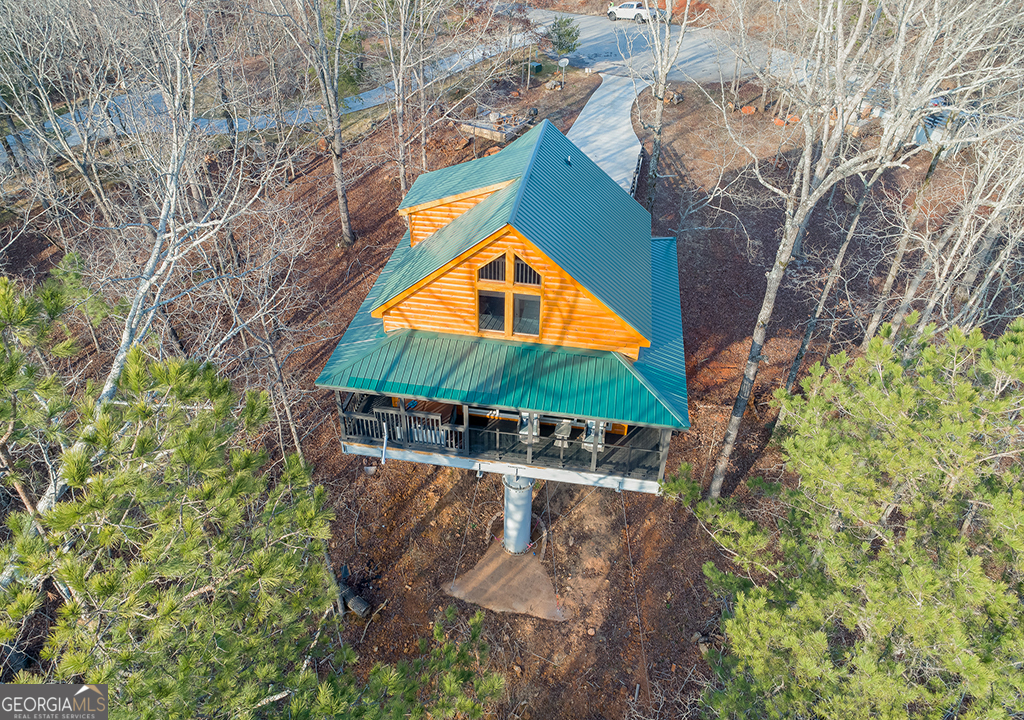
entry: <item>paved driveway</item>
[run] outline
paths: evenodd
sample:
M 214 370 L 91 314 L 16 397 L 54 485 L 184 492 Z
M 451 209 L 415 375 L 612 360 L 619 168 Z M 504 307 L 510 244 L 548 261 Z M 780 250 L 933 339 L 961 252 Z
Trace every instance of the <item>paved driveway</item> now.
M 632 106 L 639 92 L 647 85 L 642 80 L 636 83 L 628 77 L 602 74 L 602 85 L 594 93 L 568 132 L 567 137 L 625 190 L 629 192 L 641 145 L 632 127 L 631 116 Z
M 644 33 L 644 26 L 626 21 L 611 21 L 605 16 L 567 14 L 543 10 L 530 10 L 529 17 L 537 24 L 546 24 L 558 16 L 571 17 L 580 28 L 581 47 L 568 57 L 574 66 L 592 68 L 595 72 L 627 76 L 631 74 L 650 77 L 653 61 L 653 56 Z M 703 28 L 687 30 L 677 61 L 668 75 L 671 82 L 713 82 L 723 78 L 729 81 L 736 70 L 736 56 L 727 33 Z M 673 43 L 678 36 L 679 26 L 673 26 Z
M 566 136 L 622 187 L 629 192 L 641 145 L 632 127 L 632 108 L 637 96 L 652 80 L 653 56 L 643 27 L 627 21 L 612 22 L 605 16 L 569 15 L 579 26 L 581 47 L 569 57 L 575 67 L 588 67 L 601 74 L 602 84 L 588 102 Z M 686 34 L 677 60 L 668 76 L 671 82 L 712 82 L 732 77 L 736 69 L 736 54 L 731 50 L 727 34 L 705 29 L 691 29 Z M 563 13 L 532 9 L 529 14 L 534 23 L 544 25 Z M 673 41 L 678 37 L 679 27 L 673 29 Z

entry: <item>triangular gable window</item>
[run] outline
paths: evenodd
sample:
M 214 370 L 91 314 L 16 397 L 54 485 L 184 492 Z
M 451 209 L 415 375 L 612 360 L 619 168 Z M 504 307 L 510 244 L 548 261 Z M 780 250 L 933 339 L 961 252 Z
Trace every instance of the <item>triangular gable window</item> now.
M 515 284 L 526 285 L 541 285 L 541 276 L 533 268 L 516 255 L 515 260 Z
M 506 275 L 506 256 L 502 254 L 486 265 L 480 268 L 478 272 L 478 278 L 481 280 L 486 280 L 504 282 Z

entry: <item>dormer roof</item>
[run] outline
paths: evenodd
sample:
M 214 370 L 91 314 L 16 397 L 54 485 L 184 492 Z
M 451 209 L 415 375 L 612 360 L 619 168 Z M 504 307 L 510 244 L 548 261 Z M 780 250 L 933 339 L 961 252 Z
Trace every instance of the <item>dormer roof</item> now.
M 390 275 L 371 309 L 376 310 L 404 294 L 425 278 L 508 224 L 526 237 L 574 279 L 649 342 L 653 334 L 651 310 L 650 214 L 548 121 L 544 121 L 497 154 L 420 176 L 400 207 L 409 210 L 493 186 L 500 186 L 493 194 L 408 251 L 402 267 Z

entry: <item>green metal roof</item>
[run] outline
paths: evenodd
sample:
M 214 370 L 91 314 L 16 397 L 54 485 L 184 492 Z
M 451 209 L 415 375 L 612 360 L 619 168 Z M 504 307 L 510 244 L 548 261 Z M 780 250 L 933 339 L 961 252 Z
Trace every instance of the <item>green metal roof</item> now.
M 319 387 L 349 391 L 363 391 L 573 417 L 585 417 L 679 429 L 689 428 L 676 243 L 673 238 L 649 238 L 649 215 L 547 122 L 493 157 L 499 157 L 517 145 L 530 148 L 531 157 L 519 181 L 497 192 L 412 249 L 408 232 L 399 244 L 315 383 Z M 407 330 L 385 335 L 382 320 L 371 317 L 371 310 L 504 226 L 510 223 L 627 321 L 625 307 L 651 342 L 635 362 L 615 353 Z M 585 205 L 602 220 L 593 222 L 582 214 Z M 604 231 L 600 224 L 623 229 L 622 234 Z M 593 190 L 585 201 L 579 199 L 583 187 Z M 597 202 L 600 197 L 617 199 L 614 204 Z M 576 188 L 565 197 L 564 187 Z
M 409 246 L 409 236 L 404 237 L 315 383 L 319 387 L 350 391 L 364 391 L 574 417 L 593 417 L 622 422 L 682 429 L 689 427 L 676 250 L 674 239 L 654 239 L 651 244 L 654 290 L 653 300 L 655 337 L 650 348 L 643 348 L 636 363 L 616 353 L 404 330 L 386 336 L 382 321 L 370 316 L 370 307 Z
M 406 257 L 411 269 L 394 274 L 377 298 L 374 308 L 396 297 L 424 277 L 507 224 L 519 231 L 572 277 L 644 337 L 652 340 L 651 295 L 650 214 L 545 119 L 534 129 L 486 161 L 510 153 L 510 158 L 501 168 L 503 173 L 517 171 L 519 182 L 502 189 L 417 245 Z M 404 207 L 422 203 L 430 196 L 446 197 L 497 182 L 498 174 L 468 169 L 457 176 L 449 172 L 438 178 L 443 190 L 427 190 L 438 172 L 421 175 L 413 187 L 426 183 L 412 203 L 407 198 Z
M 542 122 L 494 155 L 476 159 L 424 174 L 418 177 L 400 205 L 399 209 L 413 207 L 476 189 L 490 186 L 521 177 L 533 153 L 533 149 L 543 126 Z
M 506 225 L 510 210 L 516 198 L 519 180 L 491 195 L 476 206 L 481 208 L 481 212 L 466 212 L 408 251 L 403 257 L 401 267 L 390 274 L 375 297 L 375 304 L 371 309 L 396 296 Z
M 504 341 L 412 330 L 394 332 L 369 353 L 342 363 L 331 358 L 317 382 L 322 387 L 472 404 L 518 411 L 529 411 L 560 416 L 596 418 L 626 423 L 673 428 L 688 428 L 689 422 L 660 400 L 644 380 L 634 373 L 629 362 L 617 353 Z
M 544 125 L 533 160 L 520 184 L 519 197 L 509 222 L 565 271 L 647 339 L 652 337 L 650 306 L 651 280 L 650 255 L 651 216 L 645 209 L 551 124 Z
M 689 427 L 685 359 L 679 285 L 677 246 L 675 238 L 652 238 L 651 245 L 652 273 L 652 288 L 651 303 L 654 335 L 650 348 L 641 348 L 638 360 L 633 363 L 633 370 L 638 376 L 643 378 L 661 399 L 685 417 Z

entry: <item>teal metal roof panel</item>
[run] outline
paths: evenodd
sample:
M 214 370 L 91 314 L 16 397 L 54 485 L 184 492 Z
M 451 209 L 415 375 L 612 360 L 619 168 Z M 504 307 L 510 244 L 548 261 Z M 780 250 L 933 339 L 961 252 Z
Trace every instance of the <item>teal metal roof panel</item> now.
M 590 417 L 626 423 L 675 428 L 688 427 L 657 396 L 623 357 L 615 353 L 449 335 L 404 329 L 390 335 L 367 354 L 336 363 L 333 355 L 316 383 L 321 387 L 343 390 L 362 390 L 389 395 L 398 395 L 573 417 Z
M 414 183 L 400 205 L 399 209 L 409 208 L 522 177 L 541 131 L 542 124 L 535 127 L 494 155 L 469 161 L 420 175 Z
M 652 281 L 652 347 L 665 345 L 682 336 L 682 316 L 680 302 L 677 245 L 676 239 L 672 237 L 653 237 L 650 246 Z
M 651 347 L 641 349 L 638 360 L 632 364 L 633 371 L 673 412 L 689 428 L 689 423 L 685 360 L 678 269 L 677 245 L 675 238 L 651 238 L 652 294 L 651 298 L 653 337 Z
M 401 267 L 391 274 L 382 285 L 370 309 L 374 309 L 403 292 L 506 225 L 515 200 L 519 183 L 515 182 L 496 192 L 409 250 L 404 256 Z
M 327 367 L 336 366 L 353 358 L 361 356 L 369 352 L 385 339 L 383 321 L 372 317 L 370 312 L 382 288 L 387 282 L 392 273 L 403 264 L 405 253 L 410 250 L 410 233 L 406 232 L 394 251 L 347 328 L 341 341 L 335 349 L 327 363 Z
M 529 239 L 571 276 L 647 339 L 652 339 L 650 299 L 651 295 L 650 214 L 550 123 L 544 122 L 529 166 L 523 179 L 510 224 Z

